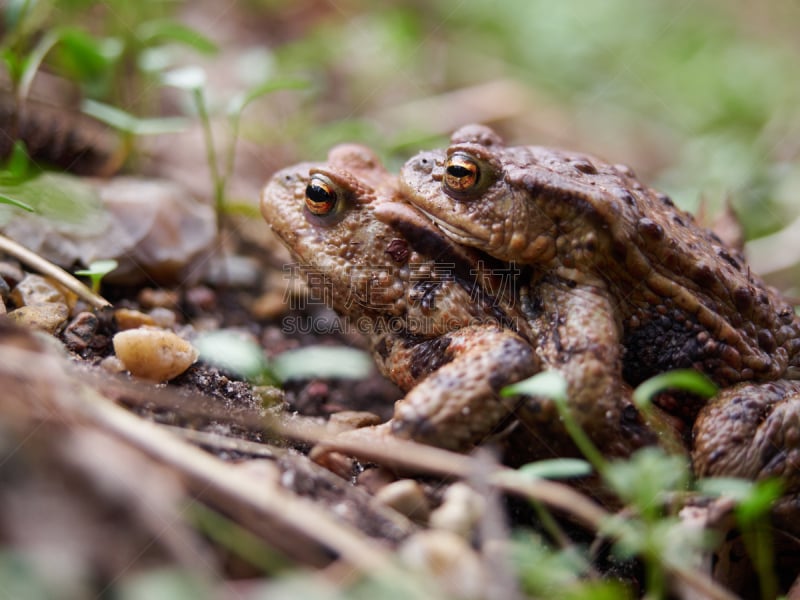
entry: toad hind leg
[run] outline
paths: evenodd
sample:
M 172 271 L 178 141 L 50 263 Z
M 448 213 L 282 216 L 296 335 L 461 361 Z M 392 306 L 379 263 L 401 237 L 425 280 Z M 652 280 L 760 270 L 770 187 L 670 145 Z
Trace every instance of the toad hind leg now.
M 692 455 L 694 470 L 698 477 L 738 477 L 755 480 L 770 477 L 783 477 L 785 492 L 800 492 L 800 381 L 781 380 L 763 383 L 744 383 L 722 390 L 715 399 L 702 409 L 695 423 L 693 431 L 694 445 Z

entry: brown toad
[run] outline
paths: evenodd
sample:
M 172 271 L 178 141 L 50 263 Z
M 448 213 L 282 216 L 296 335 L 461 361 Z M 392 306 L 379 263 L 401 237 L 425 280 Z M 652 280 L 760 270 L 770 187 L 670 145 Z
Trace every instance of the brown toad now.
M 387 424 L 358 431 L 361 435 L 392 434 L 458 450 L 467 449 L 503 427 L 519 400 L 499 398 L 499 388 L 537 372 L 537 362 L 531 347 L 527 320 L 518 316 L 509 288 L 492 284 L 495 275 L 482 268 L 469 252 L 453 244 L 426 220 L 405 214 L 398 230 L 374 218 L 377 207 L 396 198 L 399 187 L 398 178 L 389 174 L 370 150 L 352 144 L 332 149 L 327 163 L 305 163 L 277 172 L 262 192 L 261 209 L 267 222 L 296 258 L 316 296 L 328 296 L 334 309 L 346 318 L 348 324 L 365 334 L 380 370 L 408 394 L 395 405 L 394 417 Z M 406 238 L 415 239 L 413 247 Z
M 653 375 L 677 368 L 692 368 L 704 373 L 724 389 L 707 408 L 687 397 L 662 398 L 662 407 L 690 424 L 695 420 L 693 461 L 699 475 L 788 476 L 790 487 L 800 485 L 800 403 L 798 397 L 800 370 L 800 323 L 791 305 L 751 273 L 741 254 L 695 223 L 690 215 L 676 208 L 668 197 L 646 188 L 627 167 L 608 164 L 592 156 L 534 146 L 507 147 L 490 128 L 472 125 L 456 132 L 448 149 L 421 153 L 408 161 L 402 171 L 405 195 L 454 241 L 483 251 L 496 258 L 530 267 L 532 301 L 525 309 L 537 337 L 533 342 L 543 368 L 561 371 L 568 381 L 572 407 L 578 420 L 594 439 L 601 439 L 620 422 L 620 411 L 629 387 Z

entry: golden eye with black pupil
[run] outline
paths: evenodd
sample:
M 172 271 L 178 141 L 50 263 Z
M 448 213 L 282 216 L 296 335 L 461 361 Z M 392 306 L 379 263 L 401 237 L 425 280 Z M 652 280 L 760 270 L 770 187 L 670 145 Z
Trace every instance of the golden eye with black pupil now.
M 336 210 L 339 200 L 339 193 L 333 183 L 325 177 L 318 175 L 313 175 L 305 191 L 307 209 L 315 216 L 324 216 L 328 215 Z
M 480 181 L 481 171 L 478 162 L 467 154 L 461 153 L 455 153 L 447 159 L 443 180 L 444 184 L 450 191 L 458 193 L 465 193 L 470 191 L 477 187 Z

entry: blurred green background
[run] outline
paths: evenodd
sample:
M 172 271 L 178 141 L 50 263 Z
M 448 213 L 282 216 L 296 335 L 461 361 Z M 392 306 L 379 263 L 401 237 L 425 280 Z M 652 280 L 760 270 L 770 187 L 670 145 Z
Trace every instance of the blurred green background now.
M 118 52 L 113 78 L 101 68 L 86 74 L 53 51 L 45 60 L 43 69 L 80 79 L 84 93 L 146 117 L 191 112 L 191 103 L 162 94 L 153 76 L 180 65 L 202 64 L 208 74 L 206 93 L 212 114 L 233 92 L 264 81 L 298 77 L 308 82 L 308 88 L 259 98 L 242 116 L 243 160 L 261 155 L 261 169 L 250 167 L 250 175 L 265 179 L 274 168 L 302 159 L 322 159 L 331 145 L 343 141 L 364 141 L 379 150 L 393 168 L 421 147 L 443 144 L 454 127 L 476 121 L 493 125 L 511 142 L 560 146 L 597 154 L 610 161 L 629 163 L 644 181 L 673 195 L 680 205 L 696 211 L 702 202 L 711 215 L 729 198 L 741 217 L 748 238 L 778 230 L 800 212 L 800 87 L 798 83 L 800 4 L 792 0 L 749 1 L 585 0 L 432 1 L 294 0 L 91 2 L 83 0 L 8 0 L 4 6 L 5 38 L 19 33 L 19 16 L 26 11 L 29 40 L 54 26 L 73 24 L 103 42 L 106 54 Z M 171 19 L 216 43 L 217 53 L 206 52 L 196 41 L 165 37 L 162 45 L 140 33 L 163 19 Z

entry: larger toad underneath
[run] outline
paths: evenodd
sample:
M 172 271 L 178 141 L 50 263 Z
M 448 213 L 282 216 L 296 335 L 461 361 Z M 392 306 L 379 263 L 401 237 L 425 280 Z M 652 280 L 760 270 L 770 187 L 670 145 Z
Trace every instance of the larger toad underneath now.
M 535 146 L 507 147 L 491 129 L 469 125 L 455 133 L 448 148 L 419 154 L 407 162 L 402 173 L 405 195 L 454 241 L 531 269 L 533 304 L 527 315 L 537 336 L 534 345 L 544 368 L 558 370 L 567 377 L 572 407 L 585 429 L 596 439 L 618 422 L 618 416 L 607 409 L 626 389 L 657 373 L 687 367 L 703 372 L 725 389 L 706 407 L 689 398 L 671 397 L 662 402 L 663 408 L 694 427 L 694 464 L 699 475 L 786 476 L 791 487 L 799 486 L 800 414 L 800 323 L 791 305 L 750 271 L 742 255 L 674 206 L 668 197 L 646 188 L 626 167 L 608 164 L 592 156 Z

